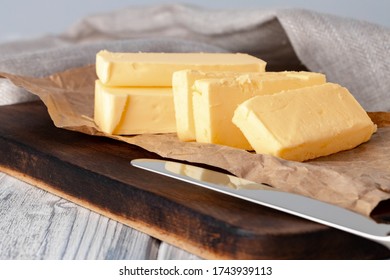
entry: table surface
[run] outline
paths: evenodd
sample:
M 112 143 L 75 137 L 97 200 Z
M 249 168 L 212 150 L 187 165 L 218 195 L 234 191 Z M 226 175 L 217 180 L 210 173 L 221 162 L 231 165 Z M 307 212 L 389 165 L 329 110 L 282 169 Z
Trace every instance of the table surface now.
M 185 251 L 158 240 L 148 235 L 75 204 L 15 178 L 7 174 L 0 172 L 0 259 L 5 260 L 84 260 L 88 259 L 97 260 L 119 260 L 123 259 L 154 260 L 170 260 L 191 259 L 195 260 L 200 258 Z

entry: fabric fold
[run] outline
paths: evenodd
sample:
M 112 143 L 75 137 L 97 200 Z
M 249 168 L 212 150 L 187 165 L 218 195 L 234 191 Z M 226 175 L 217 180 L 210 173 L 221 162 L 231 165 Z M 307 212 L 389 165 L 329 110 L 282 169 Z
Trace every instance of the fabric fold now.
M 167 4 L 165 5 L 138 6 L 86 17 L 61 34 L 27 40 L 12 42 L 0 45 L 0 71 L 22 75 L 43 76 L 67 69 L 93 63 L 95 53 L 101 49 L 109 49 L 113 51 L 155 51 L 168 52 L 191 51 L 216 51 L 243 52 L 258 56 L 268 62 L 268 70 L 294 70 L 305 69 L 326 74 L 329 80 L 347 87 L 367 111 L 390 111 L 390 105 L 387 99 L 390 86 L 390 59 L 388 55 L 390 48 L 390 29 L 381 26 L 362 21 L 298 9 L 238 9 L 234 10 L 210 9 L 180 4 Z M 5 98 L 2 91 L 0 104 L 4 104 L 6 99 L 16 102 L 14 98 Z M 26 100 L 20 93 L 20 100 Z

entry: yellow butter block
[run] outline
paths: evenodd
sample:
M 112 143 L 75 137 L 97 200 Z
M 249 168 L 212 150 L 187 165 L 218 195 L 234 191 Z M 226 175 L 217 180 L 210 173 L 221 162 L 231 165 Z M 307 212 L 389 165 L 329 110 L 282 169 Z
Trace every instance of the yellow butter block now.
M 353 148 L 364 142 L 368 141 L 376 130 L 376 126 L 370 119 L 365 111 L 347 89 L 336 84 L 328 83 L 321 85 L 286 91 L 272 95 L 256 96 L 241 104 L 234 113 L 233 122 L 243 133 L 257 153 L 273 155 L 284 159 L 296 161 L 303 161 Z
M 127 135 L 147 133 L 171 133 L 176 132 L 176 127 L 174 110 L 172 89 L 157 87 L 152 88 L 132 87 L 110 87 L 104 86 L 98 79 L 95 84 L 95 94 L 94 117 L 95 122 L 103 132 L 110 134 L 118 134 Z
M 173 92 L 175 109 L 177 130 L 178 138 L 183 141 L 196 141 L 195 131 L 192 96 L 194 82 L 197 80 L 215 78 L 228 78 L 237 77 L 244 72 L 239 72 L 239 68 L 234 72 L 229 71 L 225 72 L 205 72 L 197 70 L 182 70 L 174 72 L 172 78 L 172 88 Z
M 193 95 L 193 110 L 196 141 L 198 142 L 219 144 L 248 150 L 252 150 L 251 146 L 240 130 L 232 123 L 232 119 L 234 112 L 238 105 L 254 96 L 273 94 L 288 89 L 292 89 L 325 83 L 326 79 L 324 75 L 319 73 L 305 72 L 267 72 L 265 73 L 251 73 L 241 75 L 235 78 L 213 79 L 205 79 L 195 81 Z
M 176 71 L 187 69 L 192 69 L 206 71 L 244 71 L 248 72 L 265 71 L 266 62 L 262 60 L 247 54 L 235 53 L 115 53 L 103 50 L 97 53 L 96 58 L 96 72 L 99 79 L 103 84 L 111 86 L 156 86 L 161 87 L 165 86 L 172 87 L 172 74 Z

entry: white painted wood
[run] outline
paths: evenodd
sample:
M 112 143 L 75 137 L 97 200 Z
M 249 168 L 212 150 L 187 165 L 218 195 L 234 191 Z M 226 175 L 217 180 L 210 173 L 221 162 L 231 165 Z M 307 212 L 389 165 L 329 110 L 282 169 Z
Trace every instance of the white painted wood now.
M 123 259 L 196 259 L 197 257 L 177 248 L 155 239 L 143 233 L 80 206 L 0 172 L 0 259 L 9 259 L 13 260 L 24 259 L 112 259 L 116 260 Z
M 160 260 L 201 260 L 201 258 L 171 245 L 167 243 L 163 242 L 162 242 L 159 248 L 157 259 Z

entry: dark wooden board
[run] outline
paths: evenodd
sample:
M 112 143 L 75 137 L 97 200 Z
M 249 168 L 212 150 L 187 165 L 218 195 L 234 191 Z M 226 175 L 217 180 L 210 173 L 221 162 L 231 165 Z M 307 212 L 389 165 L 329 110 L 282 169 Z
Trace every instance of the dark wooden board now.
M 109 139 L 56 128 L 50 119 L 46 109 L 41 101 L 0 107 L 0 169 L 5 172 L 67 199 L 205 258 L 215 259 L 378 259 L 390 257 L 389 250 L 373 242 L 321 225 L 270 209 L 201 188 L 163 176 L 132 167 L 129 162 L 135 158 L 159 158 L 157 155 L 132 145 Z

